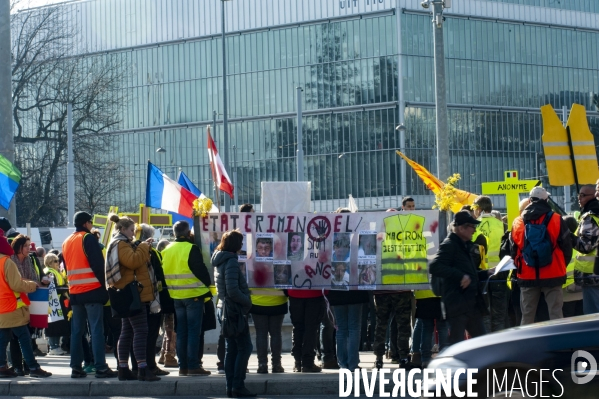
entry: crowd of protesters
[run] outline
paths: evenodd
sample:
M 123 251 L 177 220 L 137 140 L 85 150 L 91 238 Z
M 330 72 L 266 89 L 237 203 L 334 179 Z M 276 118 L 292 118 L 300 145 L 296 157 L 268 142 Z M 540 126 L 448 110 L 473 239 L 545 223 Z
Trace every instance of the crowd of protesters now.
M 201 248 L 196 245 L 190 225 L 183 220 L 173 225 L 174 241 L 154 242 L 154 228 L 145 224 L 137 225 L 130 217 L 109 216 L 116 229 L 107 249 L 101 245 L 90 214 L 81 211 L 74 215 L 75 232 L 67 238 L 60 251 L 35 248 L 28 237 L 15 231 L 7 220 L 0 217 L 0 355 L 0 377 L 32 376 L 38 378 L 52 376 L 38 365 L 35 356 L 45 356 L 33 339 L 39 332 L 29 327 L 28 293 L 54 282 L 64 319 L 50 323 L 45 331 L 50 355 L 70 355 L 71 378 L 97 377 L 153 382 L 170 373 L 163 368 L 178 368 L 178 376 L 197 377 L 212 374 L 203 367 L 204 332 L 217 328 L 226 310 L 232 319 L 236 309 L 243 318 L 238 335 L 219 335 L 217 371 L 226 375 L 226 392 L 229 397 L 255 396 L 244 384 L 253 347 L 248 325 L 250 317 L 256 330 L 257 373 L 269 373 L 268 354 L 270 349 L 272 374 L 285 372 L 281 362 L 284 315 L 291 313 L 293 372 L 316 373 L 324 369 L 359 369 L 359 351 L 373 350 L 376 357 L 374 367 L 382 368 L 385 358 L 403 368 L 426 367 L 431 360 L 434 347 L 441 349 L 468 338 L 514 326 L 552 319 L 599 312 L 599 274 L 595 264 L 599 235 L 599 186 L 583 185 L 578 193 L 580 214 L 562 217 L 550 208 L 548 191 L 536 186 L 520 205 L 520 213 L 509 230 L 488 196 L 482 196 L 456 214 L 429 268 L 433 290 L 401 291 L 374 291 L 250 289 L 239 265 L 237 254 L 242 248 L 243 235 L 236 230 L 224 233 L 208 265 L 204 264 Z M 495 269 L 505 254 L 513 258 L 516 270 L 497 273 Z M 412 197 L 404 197 L 401 207 L 387 212 L 409 212 L 416 209 Z M 107 349 L 112 350 L 119 366 L 115 372 L 108 367 L 105 356 Z M 244 204 L 240 212 L 254 212 L 252 204 Z M 157 352 L 156 345 L 162 329 L 162 348 Z M 214 267 L 214 281 L 207 267 Z M 9 360 L 4 348 L 10 344 Z M 350 212 L 340 207 L 339 213 Z

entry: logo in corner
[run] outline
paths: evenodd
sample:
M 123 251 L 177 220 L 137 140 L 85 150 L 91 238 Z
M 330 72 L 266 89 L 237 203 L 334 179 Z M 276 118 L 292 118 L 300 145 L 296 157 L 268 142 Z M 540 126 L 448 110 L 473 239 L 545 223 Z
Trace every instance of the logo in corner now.
M 582 350 L 579 350 L 574 352 L 571 358 L 571 375 L 574 383 L 579 385 L 588 383 L 594 378 L 597 372 L 597 363 L 593 355 L 586 351 Z

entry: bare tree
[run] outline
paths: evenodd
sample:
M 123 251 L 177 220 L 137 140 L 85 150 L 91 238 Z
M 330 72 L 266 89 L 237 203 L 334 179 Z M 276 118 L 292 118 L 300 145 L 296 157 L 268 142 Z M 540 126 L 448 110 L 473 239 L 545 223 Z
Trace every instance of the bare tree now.
M 119 191 L 123 179 L 108 182 L 107 176 L 117 176 L 121 168 L 114 158 L 118 156 L 112 147 L 110 136 L 102 134 L 118 128 L 123 108 L 128 104 L 127 92 L 123 89 L 131 71 L 126 56 L 121 54 L 85 56 L 71 56 L 74 51 L 85 53 L 84 49 L 76 47 L 78 31 L 70 21 L 68 4 L 19 12 L 11 18 L 13 65 L 13 117 L 15 128 L 16 165 L 22 170 L 21 186 L 17 193 L 17 222 L 21 225 L 28 222 L 35 226 L 66 225 L 67 196 L 66 177 L 67 123 L 67 104 L 72 104 L 74 153 L 76 165 L 76 209 L 93 211 L 108 204 L 107 194 Z

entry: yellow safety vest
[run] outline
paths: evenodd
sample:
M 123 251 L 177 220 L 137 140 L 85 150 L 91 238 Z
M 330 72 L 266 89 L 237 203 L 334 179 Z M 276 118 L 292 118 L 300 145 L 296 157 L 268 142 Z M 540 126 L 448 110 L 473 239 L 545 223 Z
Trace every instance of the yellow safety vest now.
M 413 214 L 400 214 L 387 217 L 384 220 L 386 234 L 382 244 L 382 284 L 429 284 L 427 253 L 427 243 L 423 233 L 425 217 Z
M 591 253 L 585 254 L 578 252 L 576 254 L 574 264 L 574 269 L 586 273 L 593 274 L 594 264 L 597 253 L 596 247 Z M 579 227 L 574 235 L 578 236 L 580 231 L 580 225 L 587 215 L 592 217 L 592 218 L 599 227 L 599 218 L 591 213 L 585 213 L 579 217 Z
M 188 264 L 189 257 L 193 244 L 186 242 L 173 242 L 162 251 L 163 267 L 167 288 L 172 299 L 183 299 L 199 297 L 206 294 L 210 291 L 190 270 Z
M 284 294 L 282 290 L 278 289 L 270 288 L 252 288 L 250 291 L 252 304 L 260 306 L 278 306 L 286 303 L 288 299 Z
M 574 275 L 575 266 L 576 260 L 572 258 L 572 261 L 568 264 L 566 269 L 567 273 L 567 277 L 566 281 L 563 285 L 562 288 L 564 289 L 573 284 L 575 284 Z M 573 257 L 579 253 L 575 250 L 573 250 Z
M 484 261 L 488 268 L 492 268 L 498 265 L 500 261 L 499 253 L 501 245 L 501 240 L 504 233 L 504 227 L 503 222 L 497 219 L 493 216 L 483 217 L 479 219 L 481 222 L 478 226 L 476 232 L 473 236 L 473 242 L 481 233 L 486 239 L 488 249 Z
M 55 283 L 56 286 L 62 286 L 66 285 L 66 281 L 62 274 L 57 270 L 47 267 L 45 267 L 43 271 L 46 274 L 52 273 L 54 275 Z
M 433 292 L 432 290 L 416 290 L 415 289 L 414 294 L 416 300 L 421 299 L 433 298 L 437 298 L 437 297 Z

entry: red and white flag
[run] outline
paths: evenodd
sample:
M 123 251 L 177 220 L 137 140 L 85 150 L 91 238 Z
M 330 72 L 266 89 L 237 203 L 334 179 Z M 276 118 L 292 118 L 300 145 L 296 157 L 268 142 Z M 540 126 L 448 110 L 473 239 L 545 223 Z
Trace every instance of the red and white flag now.
M 208 141 L 208 150 L 211 167 L 213 171 L 215 183 L 220 190 L 226 192 L 232 199 L 234 189 L 233 185 L 226 171 L 210 133 L 210 125 L 207 129 Z

